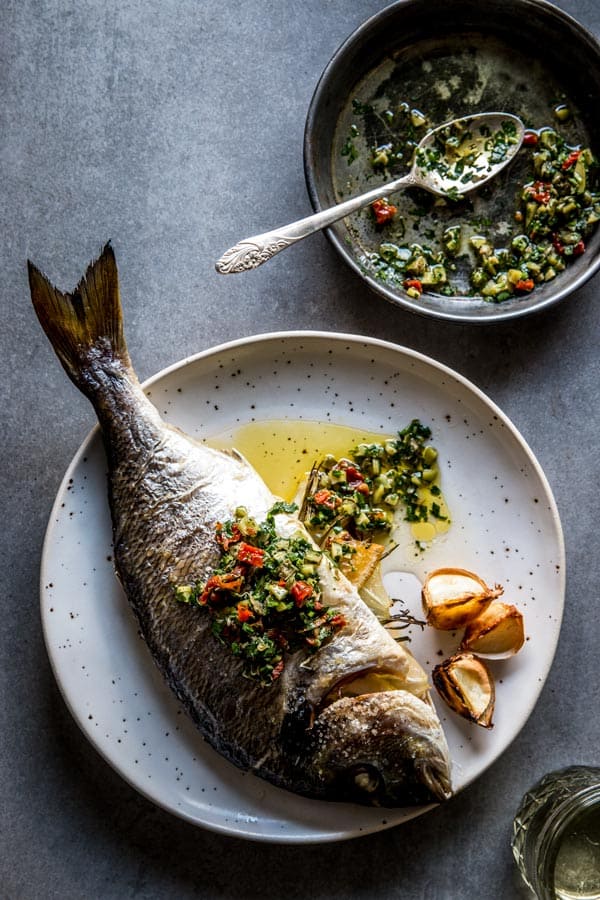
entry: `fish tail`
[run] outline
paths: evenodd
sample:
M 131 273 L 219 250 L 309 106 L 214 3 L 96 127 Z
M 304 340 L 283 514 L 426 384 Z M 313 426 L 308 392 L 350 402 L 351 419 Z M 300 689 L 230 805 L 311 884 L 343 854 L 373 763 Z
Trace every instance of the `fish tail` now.
M 96 368 L 117 362 L 130 369 L 131 365 L 123 332 L 123 324 L 116 261 L 112 247 L 107 243 L 99 257 L 89 265 L 85 274 L 72 293 L 65 293 L 54 287 L 32 262 L 28 261 L 29 282 L 32 300 L 38 318 L 64 368 L 71 379 L 88 396 L 94 393 L 94 378 L 90 378 L 90 373 Z

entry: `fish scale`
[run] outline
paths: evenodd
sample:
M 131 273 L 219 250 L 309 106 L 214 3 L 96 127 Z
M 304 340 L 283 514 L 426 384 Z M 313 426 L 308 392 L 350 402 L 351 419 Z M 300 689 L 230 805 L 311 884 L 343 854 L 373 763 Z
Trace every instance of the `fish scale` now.
M 108 491 L 112 520 L 116 571 L 153 659 L 207 741 L 228 760 L 284 788 L 316 798 L 392 806 L 405 806 L 445 799 L 452 793 L 447 743 L 430 697 L 426 674 L 405 647 L 394 641 L 361 599 L 356 589 L 323 553 L 318 568 L 322 604 L 341 613 L 345 624 L 314 652 L 307 648 L 287 654 L 281 676 L 267 685 L 247 676 L 242 661 L 213 633 L 210 610 L 176 602 L 175 585 L 205 581 L 219 563 L 220 549 L 215 537 L 215 524 L 231 519 L 240 505 L 257 521 L 263 521 L 276 500 L 255 470 L 235 451 L 220 451 L 205 446 L 163 421 L 141 388 L 132 367 L 124 340 L 116 264 L 111 246 L 107 246 L 71 294 L 60 292 L 30 262 L 29 273 L 32 298 L 37 315 L 70 379 L 91 399 L 99 419 L 108 461 Z M 281 512 L 273 516 L 276 534 L 283 539 L 298 534 L 313 543 L 296 514 Z M 347 695 L 354 679 L 363 686 L 373 674 L 394 688 L 381 690 L 381 684 L 355 696 Z

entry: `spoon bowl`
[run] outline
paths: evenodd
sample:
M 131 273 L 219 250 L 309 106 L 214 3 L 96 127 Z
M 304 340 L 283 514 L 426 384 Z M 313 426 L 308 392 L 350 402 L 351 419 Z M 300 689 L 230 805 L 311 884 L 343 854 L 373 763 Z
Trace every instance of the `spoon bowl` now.
M 416 148 L 410 171 L 403 176 L 320 212 L 278 229 L 245 239 L 226 251 L 214 265 L 219 274 L 239 273 L 256 268 L 292 244 L 330 225 L 352 213 L 403 188 L 416 186 L 455 201 L 486 183 L 508 165 L 520 148 L 524 137 L 524 126 L 519 117 L 505 113 L 484 113 L 455 119 L 428 132 Z
M 429 131 L 417 146 L 411 170 L 414 179 L 412 183 L 435 194 L 453 199 L 458 199 L 473 190 L 480 187 L 500 172 L 514 157 L 522 145 L 525 130 L 522 121 L 516 116 L 504 113 L 489 113 L 459 118 Z

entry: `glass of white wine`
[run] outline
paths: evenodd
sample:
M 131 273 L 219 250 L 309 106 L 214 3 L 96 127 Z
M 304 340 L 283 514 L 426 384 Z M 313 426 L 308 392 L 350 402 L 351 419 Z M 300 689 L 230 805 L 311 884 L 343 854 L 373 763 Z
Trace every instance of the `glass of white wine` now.
M 513 823 L 512 850 L 523 879 L 540 900 L 600 900 L 600 767 L 573 766 L 546 775 L 525 794 Z

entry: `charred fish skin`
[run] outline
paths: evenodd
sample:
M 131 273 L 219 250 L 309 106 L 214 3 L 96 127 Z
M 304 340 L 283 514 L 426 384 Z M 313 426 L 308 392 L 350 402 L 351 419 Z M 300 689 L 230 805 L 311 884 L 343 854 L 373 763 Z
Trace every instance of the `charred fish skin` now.
M 445 799 L 451 793 L 449 757 L 444 735 L 428 698 L 426 677 L 410 653 L 393 641 L 344 576 L 324 557 L 319 568 L 324 604 L 340 610 L 347 624 L 315 653 L 299 651 L 287 660 L 282 676 L 267 687 L 245 676 L 242 662 L 212 634 L 209 612 L 174 601 L 174 585 L 206 580 L 220 559 L 214 526 L 233 517 L 236 508 L 242 504 L 257 521 L 264 520 L 275 499 L 253 468 L 235 452 L 221 452 L 204 446 L 163 421 L 142 390 L 131 365 L 124 338 L 116 262 L 108 245 L 71 294 L 55 289 L 36 267 L 29 263 L 30 288 L 35 311 L 69 377 L 94 405 L 100 424 L 108 463 L 108 483 L 117 573 L 155 663 L 208 742 L 231 762 L 289 790 L 323 799 L 400 806 Z M 332 688 L 355 675 L 372 671 L 393 672 L 401 689 L 331 700 Z M 275 515 L 277 534 L 284 536 L 305 530 L 295 515 Z

